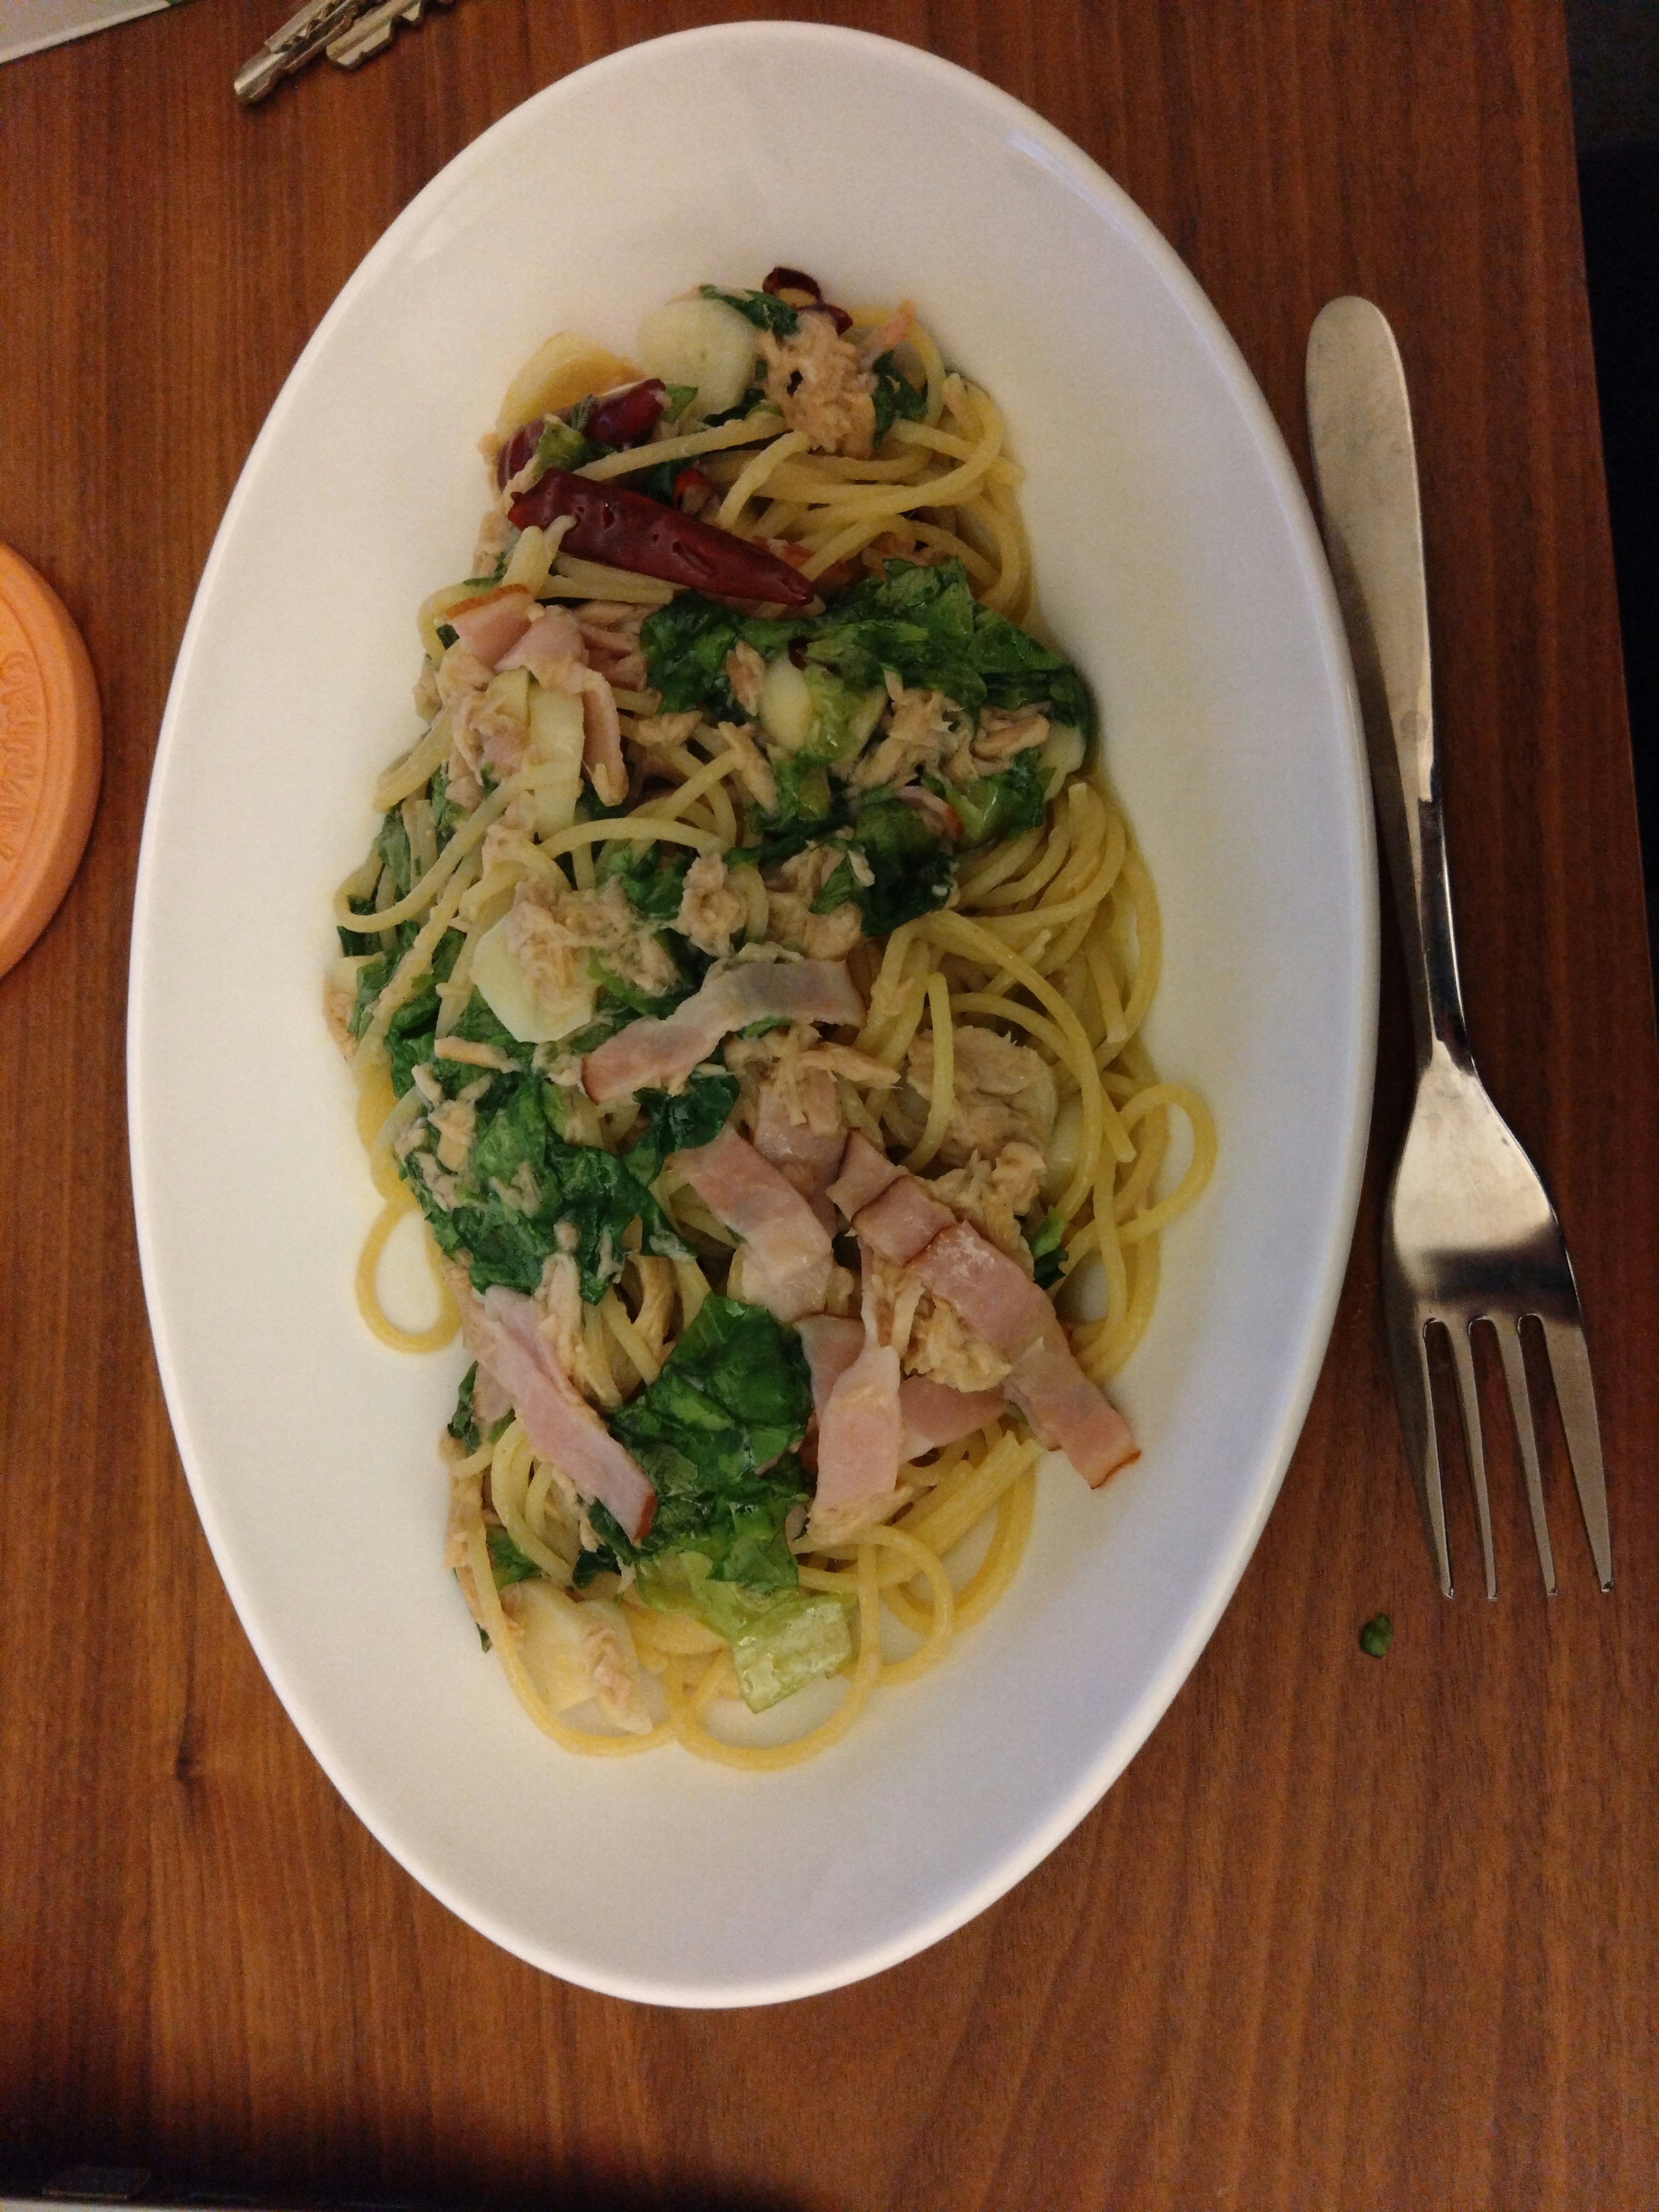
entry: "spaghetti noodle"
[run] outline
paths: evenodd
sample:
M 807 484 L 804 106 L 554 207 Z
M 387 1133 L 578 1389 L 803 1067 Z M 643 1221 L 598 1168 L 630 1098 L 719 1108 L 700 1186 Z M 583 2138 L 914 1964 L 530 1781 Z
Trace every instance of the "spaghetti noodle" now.
M 1139 1036 L 1162 962 L 1152 881 L 1115 799 L 1085 767 L 1093 715 L 1078 673 L 1032 631 L 1030 562 L 1002 418 L 990 396 L 948 365 L 911 308 L 840 310 L 801 272 L 778 270 L 753 294 L 702 289 L 646 320 L 646 375 L 562 337 L 520 373 L 488 454 L 496 487 L 470 575 L 421 607 L 422 735 L 377 781 L 381 831 L 334 902 L 343 950 L 327 990 L 328 1018 L 359 1079 L 359 1123 L 382 1205 L 358 1267 L 359 1304 L 387 1346 L 427 1352 L 464 1334 L 473 1356 L 446 1441 L 453 1497 L 447 1559 L 525 1711 L 561 1747 L 611 1757 L 675 1741 L 701 1757 L 757 1771 L 793 1765 L 844 1736 L 876 1690 L 927 1672 L 1008 1587 L 1026 1546 L 1044 1446 L 1059 1445 L 1097 1483 L 1135 1449 L 1103 1393 L 1148 1325 L 1163 1231 L 1203 1189 L 1216 1153 L 1212 1118 L 1191 1086 L 1159 1079 Z M 406 1330 L 383 1310 L 376 1283 L 387 1237 L 418 1206 L 440 1284 L 433 1324 Z M 714 1723 L 733 1698 L 760 1711 L 839 1678 L 841 1702 L 788 1741 L 738 1743 Z M 1047 1298 L 1087 1263 L 1096 1315 L 1062 1330 Z

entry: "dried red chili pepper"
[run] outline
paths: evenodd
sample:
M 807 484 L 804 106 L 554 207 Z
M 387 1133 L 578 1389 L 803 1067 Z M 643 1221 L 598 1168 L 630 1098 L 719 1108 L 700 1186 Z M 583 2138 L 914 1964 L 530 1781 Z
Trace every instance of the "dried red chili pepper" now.
M 770 271 L 763 281 L 762 290 L 776 297 L 788 292 L 805 293 L 817 310 L 828 313 L 833 320 L 838 335 L 842 334 L 851 326 L 852 318 L 847 311 L 824 300 L 821 288 L 815 278 L 803 271 L 780 265 Z
M 594 403 L 582 434 L 596 443 L 617 449 L 638 446 L 651 436 L 666 404 L 666 388 L 659 380 L 649 379 L 602 397 Z M 518 429 L 501 449 L 496 460 L 496 482 L 501 489 L 529 464 L 538 447 L 548 418 L 543 416 Z M 568 422 L 577 409 L 560 410 L 556 419 Z
M 718 496 L 717 488 L 707 473 L 693 465 L 688 465 L 678 471 L 672 480 L 673 503 L 682 513 L 693 516 L 702 515 Z
M 509 519 L 516 528 L 543 527 L 568 514 L 575 520 L 561 542 L 561 550 L 727 599 L 795 606 L 809 603 L 817 588 L 787 562 L 727 532 L 618 486 L 550 469 L 512 505 Z
M 645 442 L 655 428 L 666 402 L 666 388 L 660 380 L 652 378 L 599 398 L 585 426 L 585 434 L 596 442 L 620 449 Z

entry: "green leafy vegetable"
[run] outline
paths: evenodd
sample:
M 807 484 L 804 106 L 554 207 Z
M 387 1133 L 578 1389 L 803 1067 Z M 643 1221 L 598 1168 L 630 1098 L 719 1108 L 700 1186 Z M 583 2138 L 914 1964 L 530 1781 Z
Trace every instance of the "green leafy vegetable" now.
M 914 386 L 897 371 L 892 350 L 878 356 L 872 364 L 874 378 L 875 442 L 879 446 L 896 419 L 920 420 L 925 417 L 927 402 L 926 388 Z
M 1007 769 L 978 779 L 960 789 L 952 789 L 936 781 L 933 786 L 953 804 L 963 824 L 963 845 L 972 848 L 1002 840 L 1042 825 L 1045 817 L 1047 773 L 1041 758 L 1041 747 L 1030 746 L 1016 755 Z
M 1058 1212 L 1051 1211 L 1029 1241 L 1029 1248 L 1033 1257 L 1035 1279 L 1040 1288 L 1049 1291 L 1061 1278 L 1065 1269 L 1065 1255 L 1063 1248 L 1064 1219 Z
M 1394 1632 L 1390 1617 L 1385 1613 L 1379 1613 L 1365 1623 L 1359 1631 L 1358 1640 L 1360 1650 L 1368 1656 L 1379 1658 L 1386 1656 L 1391 1645 Z
M 617 1559 L 632 1560 L 693 1548 L 709 1560 L 714 1578 L 763 1589 L 796 1586 L 796 1568 L 782 1533 L 788 1512 L 808 1496 L 806 1480 L 794 1453 L 812 1412 L 810 1381 L 799 1338 L 764 1309 L 717 1295 L 709 1297 L 673 1349 L 655 1382 L 609 1418 L 612 1431 L 627 1444 L 656 1488 L 659 1504 L 650 1532 L 641 1547 L 632 1545 L 601 1505 L 589 1509 L 594 1527 Z
M 459 641 L 459 633 L 452 625 L 440 621 L 435 625 L 435 634 L 441 644 L 447 649 L 455 645 Z
M 538 477 L 550 469 L 568 471 L 577 470 L 608 449 L 588 439 L 574 423 L 550 415 L 544 422 L 534 454 Z
M 663 711 L 705 710 L 715 720 L 744 721 L 753 718 L 738 703 L 726 677 L 726 658 L 738 641 L 750 641 L 765 658 L 783 648 L 807 623 L 743 617 L 696 592 L 684 592 L 648 617 L 641 626 L 641 638 L 652 686 L 661 693 Z
M 852 826 L 836 841 L 859 853 L 874 880 L 861 883 L 848 861 L 842 862 L 813 902 L 814 911 L 828 912 L 850 897 L 858 904 L 866 935 L 884 936 L 904 922 L 939 908 L 947 902 L 955 882 L 955 864 L 950 847 L 918 810 L 890 793 L 878 793 L 860 805 Z
M 522 1553 L 505 1529 L 497 1528 L 488 1530 L 486 1541 L 494 1581 L 498 1590 L 537 1576 L 540 1571 L 535 1563 Z
M 670 422 L 676 421 L 696 397 L 698 389 L 696 386 L 670 385 L 665 387 L 661 420 Z
M 738 1086 L 736 1077 L 724 1072 L 693 1074 L 680 1094 L 647 1090 L 638 1094 L 638 1103 L 646 1117 L 646 1132 L 623 1156 L 633 1173 L 647 1184 L 655 1182 L 671 1153 L 710 1144 L 724 1127 L 736 1102 Z
M 596 880 L 602 885 L 615 877 L 622 882 L 630 908 L 637 917 L 658 924 L 672 923 L 678 914 L 684 893 L 684 881 L 693 856 L 684 848 L 636 844 L 618 839 L 606 845 L 597 867 Z
M 727 293 L 709 283 L 700 287 L 702 297 L 725 302 L 756 326 L 781 337 L 794 335 L 799 327 L 798 311 L 778 296 L 763 291 Z
M 428 1146 L 419 1146 L 400 1165 L 443 1252 L 466 1257 L 472 1285 L 481 1291 L 497 1281 L 527 1294 L 534 1292 L 550 1256 L 568 1251 L 577 1265 L 583 1299 L 596 1304 L 625 1265 L 633 1224 L 639 1223 L 643 1249 L 683 1258 L 687 1249 L 652 1194 L 619 1158 L 594 1146 L 568 1145 L 555 1132 L 559 1106 L 553 1088 L 520 1065 L 488 1076 L 487 1090 L 475 1103 L 474 1139 L 461 1170 L 441 1172 Z M 430 1060 L 437 1081 L 451 1094 L 480 1079 L 476 1066 L 432 1058 L 437 1002 L 434 990 L 401 1012 L 389 1034 L 395 1085 L 407 1091 L 414 1065 Z M 510 1053 L 522 1052 L 476 992 L 457 1026 L 457 1033 Z M 397 1023 L 407 1015 L 411 1027 L 398 1034 Z M 432 1160 L 431 1181 L 419 1163 Z
M 715 1578 L 704 1555 L 690 1550 L 640 1563 L 635 1584 L 641 1599 L 658 1611 L 689 1615 L 729 1642 L 742 1692 L 751 1711 L 763 1711 L 812 1680 L 838 1670 L 852 1656 L 848 1606 L 834 1594 L 793 1591 L 763 1594 Z

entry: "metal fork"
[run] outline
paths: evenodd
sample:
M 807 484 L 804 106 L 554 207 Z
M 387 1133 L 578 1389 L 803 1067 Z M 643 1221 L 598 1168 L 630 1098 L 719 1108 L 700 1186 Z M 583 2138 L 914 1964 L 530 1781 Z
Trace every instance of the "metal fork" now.
M 1493 1326 L 1516 1431 L 1545 1588 L 1557 1588 L 1520 1325 L 1528 1316 L 1540 1323 L 1583 1516 L 1601 1589 L 1612 1589 L 1611 1547 L 1595 1401 L 1577 1290 L 1559 1223 L 1536 1171 L 1481 1085 L 1468 1042 L 1457 969 L 1432 715 L 1429 638 L 1418 481 L 1408 398 L 1398 350 L 1386 319 L 1369 301 L 1348 296 L 1331 301 L 1316 320 L 1308 345 L 1307 391 L 1311 441 L 1329 558 L 1350 642 L 1367 739 L 1376 804 L 1404 937 L 1419 1075 L 1415 1104 L 1385 1211 L 1382 1288 L 1396 1398 L 1438 1587 L 1453 1592 L 1428 1350 L 1428 1328 L 1438 1325 L 1449 1336 L 1490 1600 L 1498 1587 L 1471 1329 L 1477 1320 Z

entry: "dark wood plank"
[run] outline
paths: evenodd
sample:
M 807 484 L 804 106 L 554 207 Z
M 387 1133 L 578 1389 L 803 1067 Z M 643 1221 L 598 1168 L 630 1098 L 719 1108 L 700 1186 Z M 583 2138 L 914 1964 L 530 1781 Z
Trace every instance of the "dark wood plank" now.
M 108 717 L 105 796 L 83 871 L 57 922 L 0 989 L 0 2147 L 21 2164 L 128 2158 L 248 2185 L 443 2197 L 774 2207 L 1580 2205 L 1651 2212 L 1656 2125 L 1655 1635 L 1656 1067 L 1558 9 L 1552 0 L 1442 0 L 1434 8 L 1018 0 L 769 7 L 925 42 L 1029 100 L 1109 167 L 1185 254 L 1236 334 L 1299 457 L 1304 333 L 1325 297 L 1364 289 L 1395 319 L 1418 404 L 1449 811 L 1474 1040 L 1492 1089 L 1557 1190 L 1589 1316 L 1611 1464 L 1620 1589 L 1603 1601 L 1559 1485 L 1559 1599 L 1535 1589 L 1515 1468 L 1497 1454 L 1503 1597 L 1441 1605 L 1430 1589 L 1388 1392 L 1376 1302 L 1375 1173 L 1325 1370 L 1287 1486 L 1237 1598 L 1164 1725 L 1095 1815 L 1005 1903 L 929 1954 L 858 1989 L 758 2014 L 684 2016 L 606 2002 L 532 1973 L 453 1921 L 380 1852 L 315 1770 L 256 1668 L 204 1550 L 173 1454 L 141 1307 L 127 1188 L 120 1058 L 128 917 L 145 785 L 171 664 L 217 518 L 266 407 L 337 287 L 395 213 L 450 155 L 535 88 L 617 44 L 743 10 L 642 0 L 470 0 L 356 77 L 319 72 L 251 116 L 229 100 L 229 76 L 278 12 L 264 0 L 215 0 L 0 70 L 0 532 L 56 583 L 88 635 Z M 1386 1158 L 1402 1125 L 1403 1012 L 1389 958 L 1376 1137 Z M 1386 1607 L 1397 1633 L 1386 1662 L 1358 1653 L 1358 1624 Z

